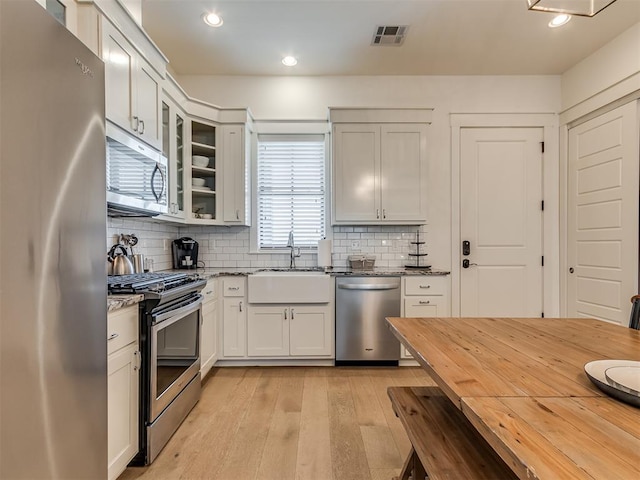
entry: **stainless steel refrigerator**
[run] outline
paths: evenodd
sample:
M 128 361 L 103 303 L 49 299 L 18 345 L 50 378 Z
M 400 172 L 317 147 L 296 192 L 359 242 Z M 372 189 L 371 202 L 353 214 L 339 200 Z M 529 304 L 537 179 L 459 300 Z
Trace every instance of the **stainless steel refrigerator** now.
M 104 117 L 104 75 L 103 62 L 33 0 L 0 0 L 0 479 L 71 478 L 107 478 L 106 259 L 105 144 Z

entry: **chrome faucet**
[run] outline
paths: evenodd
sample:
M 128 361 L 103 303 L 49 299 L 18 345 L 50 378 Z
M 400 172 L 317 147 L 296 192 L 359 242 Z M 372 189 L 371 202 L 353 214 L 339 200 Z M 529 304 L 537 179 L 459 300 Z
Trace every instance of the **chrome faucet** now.
M 290 267 L 288 268 L 295 268 L 295 258 L 301 256 L 300 249 L 298 246 L 297 250 L 297 254 L 296 252 L 296 248 L 294 242 L 294 236 L 293 231 L 292 229 L 289 233 L 287 247 L 291 249 L 290 252 Z

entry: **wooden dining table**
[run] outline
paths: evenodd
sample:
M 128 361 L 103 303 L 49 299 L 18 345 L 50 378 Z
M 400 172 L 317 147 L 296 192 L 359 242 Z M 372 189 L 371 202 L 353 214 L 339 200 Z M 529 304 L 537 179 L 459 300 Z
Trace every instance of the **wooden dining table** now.
M 521 479 L 569 479 L 640 480 L 640 409 L 610 397 L 597 388 L 585 374 L 584 365 L 593 360 L 640 360 L 640 331 L 592 319 L 542 318 L 387 318 L 389 328 L 489 444 Z

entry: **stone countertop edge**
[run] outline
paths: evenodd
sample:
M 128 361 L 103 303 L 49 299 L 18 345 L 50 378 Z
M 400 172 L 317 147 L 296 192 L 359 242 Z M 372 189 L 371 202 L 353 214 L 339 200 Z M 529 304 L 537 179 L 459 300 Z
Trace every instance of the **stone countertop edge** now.
M 143 301 L 144 297 L 142 294 L 120 294 L 116 295 L 107 295 L 107 304 L 108 312 L 112 312 L 117 310 L 123 308 L 130 306 L 135 305 Z
M 371 270 L 354 270 L 343 268 L 328 270 L 326 271 L 315 268 L 300 268 L 295 271 L 314 271 L 323 272 L 333 276 L 445 276 L 450 274 L 449 271 L 434 269 L 426 270 L 395 268 L 391 267 Z M 257 272 L 285 272 L 290 270 L 285 268 L 270 268 L 266 267 L 252 268 L 241 268 L 200 268 L 196 270 L 173 270 L 177 272 L 194 273 L 206 278 L 210 278 L 224 276 L 244 276 L 253 274 Z

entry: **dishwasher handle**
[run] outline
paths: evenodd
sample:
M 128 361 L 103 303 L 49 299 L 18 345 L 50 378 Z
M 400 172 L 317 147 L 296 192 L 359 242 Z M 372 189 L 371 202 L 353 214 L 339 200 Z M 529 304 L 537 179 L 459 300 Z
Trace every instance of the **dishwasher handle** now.
M 338 288 L 342 289 L 351 290 L 394 290 L 400 288 L 399 284 L 392 283 L 390 284 L 339 284 Z

